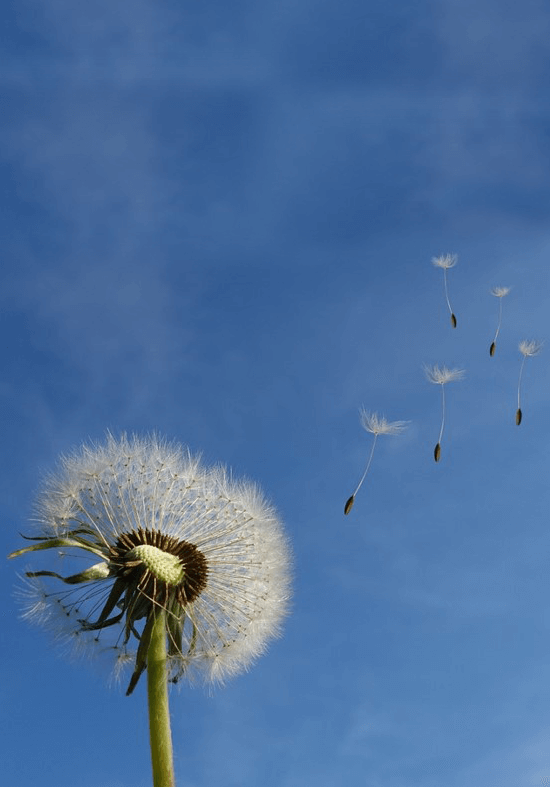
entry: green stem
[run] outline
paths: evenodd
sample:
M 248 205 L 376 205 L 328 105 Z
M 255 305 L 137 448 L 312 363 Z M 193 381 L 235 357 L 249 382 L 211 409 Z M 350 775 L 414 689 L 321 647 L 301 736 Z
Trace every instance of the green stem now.
M 166 615 L 164 609 L 157 608 L 153 625 L 147 660 L 148 701 L 151 755 L 154 787 L 175 787 L 168 695 L 167 670 Z

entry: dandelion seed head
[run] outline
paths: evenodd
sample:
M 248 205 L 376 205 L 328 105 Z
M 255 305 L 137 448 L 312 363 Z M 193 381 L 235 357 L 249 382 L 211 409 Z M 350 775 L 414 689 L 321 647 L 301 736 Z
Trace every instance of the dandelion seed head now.
M 543 342 L 539 342 L 535 340 L 524 340 L 519 343 L 519 350 L 521 354 L 525 357 L 532 357 L 537 355 L 541 351 L 543 346 Z
M 445 254 L 447 255 L 442 255 L 432 258 L 432 264 L 436 267 L 444 269 L 449 269 L 453 267 L 457 264 L 458 260 L 458 255 L 454 254 Z
M 279 632 L 290 598 L 290 552 L 279 518 L 258 487 L 247 481 L 235 481 L 223 467 L 205 468 L 199 458 L 179 446 L 153 437 L 109 437 L 104 444 L 87 446 L 62 459 L 59 469 L 46 480 L 38 498 L 35 521 L 39 535 L 12 557 L 28 551 L 46 563 L 47 571 L 30 572 L 22 592 L 25 617 L 51 630 L 56 637 L 80 650 L 84 644 L 97 655 L 109 653 L 116 676 L 135 664 L 147 622 L 156 606 L 166 609 L 168 652 L 173 682 L 183 674 L 190 680 L 217 682 L 247 669 Z M 62 561 L 65 576 L 51 570 L 51 551 Z M 68 566 L 75 566 L 76 573 L 67 572 Z
M 360 417 L 361 423 L 364 429 L 369 432 L 376 435 L 396 435 L 402 433 L 409 425 L 409 421 L 402 421 L 388 422 L 385 417 L 367 411 L 363 408 L 360 412 Z
M 437 365 L 430 366 L 426 365 L 424 367 L 425 375 L 430 383 L 444 385 L 450 382 L 463 380 L 466 370 L 458 368 L 450 369 L 445 366 L 440 367 Z
M 510 291 L 512 287 L 493 287 L 490 292 L 494 296 L 498 298 L 502 298 L 506 296 Z

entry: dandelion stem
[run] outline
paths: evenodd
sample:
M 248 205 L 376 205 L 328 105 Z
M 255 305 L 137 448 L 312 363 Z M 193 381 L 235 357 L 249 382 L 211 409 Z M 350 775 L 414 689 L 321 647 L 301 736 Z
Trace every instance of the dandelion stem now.
M 438 444 L 440 444 L 442 439 L 444 429 L 445 421 L 445 389 L 444 384 L 441 385 L 442 397 L 442 417 L 440 431 L 438 440 Z
M 354 498 L 357 494 L 365 479 L 371 464 L 378 435 L 379 434 L 374 434 L 374 438 L 369 458 L 366 467 L 360 480 L 352 496 L 350 497 Z
M 495 334 L 493 342 L 495 345 L 501 328 L 502 316 L 502 298 L 499 298 L 499 312 L 497 328 Z
M 449 297 L 448 291 L 447 276 L 447 272 L 446 268 L 443 269 L 444 277 L 444 285 L 445 295 L 448 307 L 450 314 L 453 327 L 456 327 L 456 318 L 453 312 Z
M 166 613 L 164 609 L 157 608 L 153 625 L 147 659 L 148 702 L 151 755 L 154 787 L 175 787 L 173 764 L 173 757 L 168 695 L 167 674 Z
M 448 294 L 448 290 L 447 279 L 446 270 L 445 268 L 443 272 L 444 274 L 444 287 L 445 295 L 447 303 L 449 310 L 450 313 L 452 313 L 452 309 L 450 303 Z
M 524 366 L 525 364 L 526 356 L 523 356 L 520 368 L 520 371 L 518 381 L 517 401 L 518 403 L 518 411 L 520 408 L 520 390 L 523 372 Z
M 517 401 L 516 420 L 516 425 L 520 426 L 522 419 L 522 412 L 520 402 L 520 391 L 523 372 L 525 361 L 527 356 L 523 355 L 522 361 L 521 363 L 518 381 Z

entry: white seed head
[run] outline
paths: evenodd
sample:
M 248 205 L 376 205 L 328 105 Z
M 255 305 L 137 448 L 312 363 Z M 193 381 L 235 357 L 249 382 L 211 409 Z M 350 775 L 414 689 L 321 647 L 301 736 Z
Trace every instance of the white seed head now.
M 462 380 L 465 375 L 465 370 L 457 368 L 450 369 L 445 366 L 441 367 L 437 365 L 430 366 L 426 365 L 424 367 L 425 374 L 429 382 L 442 385 L 446 384 L 450 382 Z
M 290 598 L 290 551 L 279 519 L 258 488 L 248 481 L 235 481 L 222 467 L 206 468 L 186 450 L 153 437 L 109 437 L 104 445 L 87 446 L 62 460 L 60 469 L 47 479 L 38 499 L 37 520 L 39 535 L 26 550 L 39 560 L 55 551 L 67 569 L 73 562 L 78 573 L 67 577 L 51 571 L 30 572 L 24 595 L 27 617 L 50 628 L 57 637 L 90 644 L 93 651 L 112 653 L 116 670 L 133 665 L 140 640 L 132 636 L 142 627 L 149 608 L 159 604 L 167 609 L 167 633 L 172 676 L 218 681 L 247 669 L 265 649 L 269 640 L 278 635 Z M 110 600 L 115 581 L 123 585 L 127 577 L 135 577 L 116 603 Z M 91 552 L 93 571 L 82 566 L 87 552 Z M 60 586 L 59 579 L 76 587 Z
M 541 351 L 544 343 L 533 340 L 530 341 L 524 340 L 519 343 L 519 350 L 521 354 L 525 357 L 532 357 L 537 355 Z
M 512 287 L 493 287 L 490 292 L 494 296 L 498 298 L 502 298 L 506 296 L 510 291 Z
M 453 267 L 457 264 L 458 260 L 458 256 L 455 254 L 445 254 L 447 255 L 442 255 L 432 258 L 432 264 L 436 267 L 444 269 L 449 269 Z
M 402 421 L 388 422 L 385 417 L 381 417 L 376 413 L 371 413 L 363 409 L 360 412 L 360 417 L 361 423 L 364 429 L 369 432 L 376 435 L 396 435 L 401 433 L 408 427 L 409 421 Z

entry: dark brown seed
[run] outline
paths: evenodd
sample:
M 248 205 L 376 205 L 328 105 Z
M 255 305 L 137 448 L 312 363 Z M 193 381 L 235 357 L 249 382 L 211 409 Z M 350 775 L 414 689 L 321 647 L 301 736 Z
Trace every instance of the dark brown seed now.
M 522 419 L 522 412 L 521 408 L 518 408 L 516 412 L 516 425 L 520 426 Z
M 496 348 L 496 344 L 497 343 L 493 342 L 490 347 L 490 356 L 493 357 L 495 353 Z
M 350 496 L 345 505 L 344 510 L 344 514 L 347 515 L 351 510 L 353 506 L 354 502 L 354 495 Z
M 435 462 L 439 462 L 441 453 L 441 449 L 439 441 L 435 446 L 434 453 L 434 458 Z
M 453 328 L 456 328 L 457 326 L 457 321 L 456 317 L 453 312 L 451 315 L 451 323 Z

